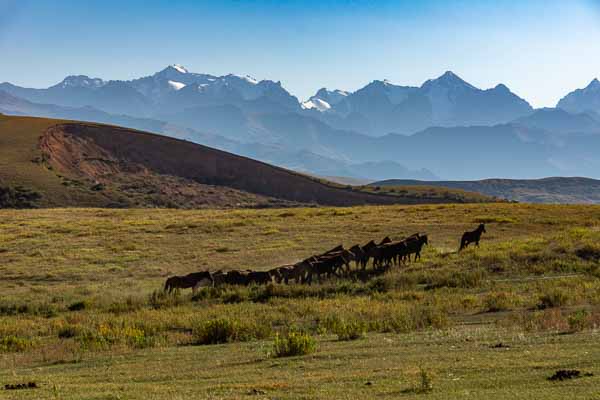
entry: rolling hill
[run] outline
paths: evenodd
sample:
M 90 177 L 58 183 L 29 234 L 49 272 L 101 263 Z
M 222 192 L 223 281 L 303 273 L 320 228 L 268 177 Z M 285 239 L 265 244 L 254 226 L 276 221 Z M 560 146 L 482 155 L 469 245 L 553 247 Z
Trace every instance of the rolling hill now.
M 389 186 L 438 187 L 443 187 L 473 191 L 509 200 L 537 203 L 563 203 L 600 204 L 600 180 L 576 177 L 552 177 L 541 179 L 520 180 L 514 179 L 488 179 L 476 181 L 428 181 L 406 180 L 388 180 L 372 183 L 371 186 L 378 186 L 385 187 Z
M 308 100 L 302 103 L 279 82 L 229 74 L 221 76 L 191 72 L 179 65 L 172 65 L 154 74 L 133 80 L 111 81 L 75 74 L 48 88 L 38 89 L 17 86 L 8 82 L 0 84 L 0 113 L 112 124 L 187 140 L 303 173 L 321 176 L 343 176 L 374 181 L 387 179 L 444 180 L 475 180 L 501 176 L 519 179 L 541 178 L 548 176 L 581 176 L 599 178 L 600 117 L 597 112 L 598 84 L 595 80 L 586 88 L 573 91 L 554 108 L 536 110 L 502 83 L 487 89 L 477 88 L 450 71 L 417 87 L 396 85 L 386 80 L 376 80 L 353 92 L 321 89 Z
M 247 158 L 183 140 L 110 125 L 27 117 L 12 117 L 0 115 L 0 196 L 5 207 L 33 206 L 48 207 L 79 206 L 102 207 L 179 207 L 190 208 L 213 207 L 261 207 L 288 206 L 300 203 L 346 206 L 364 204 L 398 204 L 489 201 L 488 197 L 458 191 L 381 193 L 338 185 Z

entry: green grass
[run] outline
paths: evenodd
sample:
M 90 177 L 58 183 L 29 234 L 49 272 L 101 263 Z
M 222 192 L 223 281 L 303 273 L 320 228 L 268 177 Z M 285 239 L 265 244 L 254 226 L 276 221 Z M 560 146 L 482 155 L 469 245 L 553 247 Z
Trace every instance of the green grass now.
M 600 207 L 591 206 L 546 206 L 515 204 L 483 204 L 475 205 L 447 205 L 218 211 L 66 209 L 0 211 L 0 385 L 36 381 L 42 389 L 9 392 L 13 398 L 132 398 L 243 398 L 247 396 L 275 398 L 396 398 L 400 397 L 463 398 L 562 397 L 591 398 L 597 395 L 600 356 L 596 330 L 600 324 Z M 193 297 L 190 290 L 167 295 L 161 290 L 167 276 L 205 269 L 265 269 L 296 261 L 342 243 L 348 246 L 389 235 L 396 239 L 416 232 L 429 233 L 431 246 L 425 247 L 422 260 L 367 281 L 333 280 L 316 285 L 204 288 Z M 316 341 L 305 356 L 271 358 L 274 339 L 290 332 L 304 332 Z M 456 253 L 461 232 L 473 229 L 480 218 L 488 218 L 481 246 Z M 553 384 L 545 379 L 559 369 L 580 369 L 596 376 Z

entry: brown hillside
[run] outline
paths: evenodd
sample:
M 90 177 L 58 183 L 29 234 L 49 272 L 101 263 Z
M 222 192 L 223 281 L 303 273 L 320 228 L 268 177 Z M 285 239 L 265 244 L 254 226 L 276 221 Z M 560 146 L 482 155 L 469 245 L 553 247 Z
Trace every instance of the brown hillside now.
M 258 207 L 291 205 L 295 203 L 311 203 L 344 206 L 367 204 L 446 202 L 453 200 L 441 197 L 404 196 L 369 193 L 356 189 L 347 188 L 253 160 L 189 142 L 158 135 L 117 127 L 97 124 L 22 117 L 0 116 L 0 145 L 3 153 L 0 157 L 0 184 L 20 185 L 41 195 L 40 206 L 166 206 L 195 208 L 202 207 Z M 453 201 L 467 201 L 464 197 Z

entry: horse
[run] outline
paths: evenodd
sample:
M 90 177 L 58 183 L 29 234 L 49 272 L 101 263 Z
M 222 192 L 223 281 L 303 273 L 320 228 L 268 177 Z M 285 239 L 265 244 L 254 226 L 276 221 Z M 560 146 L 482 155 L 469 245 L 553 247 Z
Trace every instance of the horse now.
M 362 265 L 366 265 L 367 260 L 368 262 L 368 256 L 364 250 L 360 245 L 356 244 L 349 249 L 349 252 L 353 254 L 355 259 L 356 267 L 358 268 Z
M 292 265 L 286 265 L 271 269 L 269 272 L 271 276 L 275 281 L 275 282 L 280 283 L 285 282 L 285 284 L 289 284 L 289 280 L 293 270 L 294 266 Z
M 386 236 L 379 244 L 380 246 L 385 244 L 390 243 L 392 242 L 391 238 L 388 236 Z
M 286 278 L 284 278 L 287 284 L 290 279 L 294 279 L 296 283 L 305 283 L 311 279 L 311 266 L 309 260 L 304 260 L 297 263 L 292 266 L 290 271 L 289 269 Z
M 272 281 L 272 276 L 269 272 L 265 271 L 252 271 L 247 274 L 248 281 L 248 285 L 253 283 L 258 285 L 271 283 Z
M 170 277 L 165 281 L 164 291 L 170 293 L 177 289 L 181 289 L 192 288 L 192 291 L 194 294 L 199 286 L 214 286 L 214 280 L 210 272 L 206 271 L 191 273 L 184 276 L 176 276 Z
M 320 256 L 328 255 L 329 254 L 338 252 L 344 250 L 344 248 L 342 244 L 339 245 L 325 252 L 320 254 Z
M 482 233 L 486 233 L 485 224 L 481 223 L 478 228 L 473 231 L 468 231 L 463 234 L 461 240 L 460 245 L 459 252 L 467 247 L 471 243 L 475 243 L 477 247 L 479 247 L 479 243 Z
M 353 253 L 349 251 L 344 249 L 344 250 L 334 252 L 330 252 L 322 255 L 312 257 L 311 260 L 318 261 L 330 261 L 336 265 L 336 270 L 344 266 L 345 265 L 348 273 L 351 271 L 350 262 L 356 259 Z
M 308 281 L 309 285 L 312 281 L 312 277 L 314 273 L 316 275 L 320 284 L 322 275 L 327 275 L 327 278 L 331 278 L 331 275 L 334 275 L 339 278 L 337 271 L 339 267 L 335 259 L 324 259 L 326 260 L 321 260 L 310 263 L 311 268 Z
M 426 235 L 412 236 L 405 241 L 406 247 L 406 254 L 410 263 L 410 258 L 411 254 L 415 254 L 414 262 L 421 258 L 421 250 L 424 244 L 428 244 L 428 236 Z
M 221 273 L 215 277 L 216 282 L 220 284 L 239 285 L 243 285 L 245 286 L 249 284 L 249 271 L 244 271 L 232 270 L 225 273 Z
M 366 244 L 362 247 L 363 253 L 364 251 L 364 256 L 361 260 L 361 265 L 363 270 L 365 270 L 368 263 L 369 259 L 373 257 L 373 254 L 374 250 L 377 246 L 377 244 L 372 240 Z

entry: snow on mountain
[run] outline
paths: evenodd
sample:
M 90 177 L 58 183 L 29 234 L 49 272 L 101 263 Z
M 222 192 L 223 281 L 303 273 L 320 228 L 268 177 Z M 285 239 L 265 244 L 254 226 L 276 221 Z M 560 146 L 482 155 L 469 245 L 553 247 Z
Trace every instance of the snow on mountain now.
M 184 83 L 173 81 L 169 80 L 168 83 L 174 90 L 179 90 L 186 86 Z
M 91 78 L 87 76 L 83 75 L 73 75 L 65 78 L 63 81 L 53 87 L 65 88 L 72 87 L 97 88 L 102 86 L 106 83 L 102 79 L 96 78 Z
M 188 72 L 188 70 L 182 66 L 178 64 L 173 64 L 171 67 L 179 72 L 183 74 L 187 74 Z
M 304 109 L 314 109 L 318 111 L 323 112 L 328 110 L 331 109 L 331 105 L 327 102 L 321 99 L 316 97 L 312 97 L 311 99 L 301 103 L 301 107 Z

